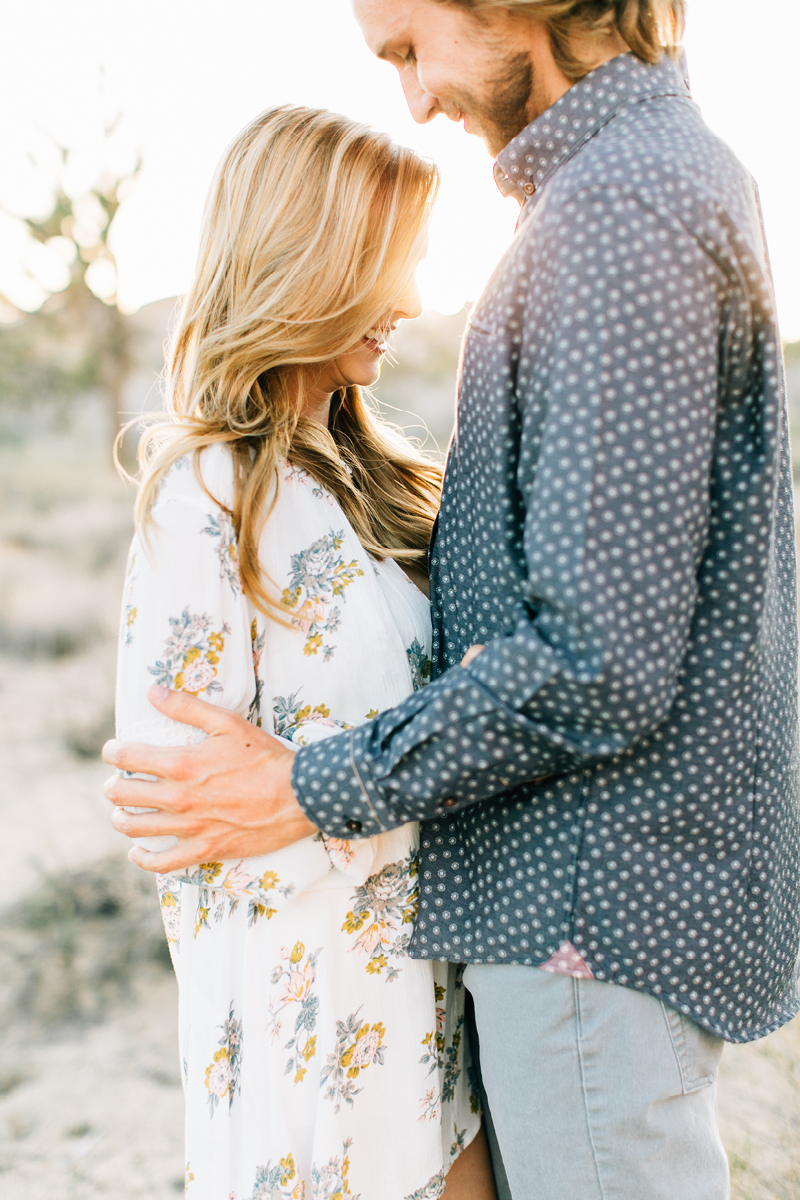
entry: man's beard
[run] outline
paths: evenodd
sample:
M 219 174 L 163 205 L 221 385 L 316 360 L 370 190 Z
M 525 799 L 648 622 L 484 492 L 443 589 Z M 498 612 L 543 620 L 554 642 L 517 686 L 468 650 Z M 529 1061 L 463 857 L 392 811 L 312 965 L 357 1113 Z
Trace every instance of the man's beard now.
M 486 85 L 486 98 L 481 100 L 472 92 L 453 93 L 448 104 L 448 111 L 458 109 L 469 119 L 473 132 L 483 138 L 493 158 L 525 128 L 537 113 L 531 113 L 535 82 L 532 64 L 528 54 L 521 51 L 502 60 L 500 72 Z

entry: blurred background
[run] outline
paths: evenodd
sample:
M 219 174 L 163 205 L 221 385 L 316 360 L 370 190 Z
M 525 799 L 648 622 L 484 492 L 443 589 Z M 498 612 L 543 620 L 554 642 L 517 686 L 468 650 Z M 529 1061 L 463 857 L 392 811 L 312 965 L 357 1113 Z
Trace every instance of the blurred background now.
M 375 396 L 387 415 L 440 454 L 450 437 L 459 342 L 468 310 L 513 232 L 518 208 L 496 192 L 485 148 L 442 117 L 422 128 L 410 121 L 394 71 L 367 54 L 345 0 L 99 0 L 28 0 L 0 16 L 4 58 L 0 87 L 0 682 L 1 815 L 6 885 L 0 922 L 0 1191 L 6 1200 L 167 1200 L 183 1190 L 182 1105 L 176 1050 L 176 994 L 150 879 L 125 862 L 123 841 L 109 827 L 99 749 L 112 732 L 116 636 L 124 559 L 131 532 L 132 491 L 113 472 L 109 448 L 122 421 L 158 406 L 163 347 L 177 300 L 191 275 L 203 204 L 215 163 L 238 129 L 267 105 L 288 101 L 334 108 L 371 123 L 435 159 L 443 172 L 441 198 L 420 280 L 426 313 L 400 329 Z M 687 48 L 694 93 L 710 125 L 730 143 L 760 183 L 785 343 L 796 460 L 800 468 L 800 249 L 796 139 L 800 93 L 795 57 L 800 34 L 797 0 L 691 0 Z M 800 1193 L 800 1033 L 797 1021 L 767 1041 L 726 1051 L 720 1094 L 721 1123 L 732 1166 L 735 1200 L 796 1200 Z

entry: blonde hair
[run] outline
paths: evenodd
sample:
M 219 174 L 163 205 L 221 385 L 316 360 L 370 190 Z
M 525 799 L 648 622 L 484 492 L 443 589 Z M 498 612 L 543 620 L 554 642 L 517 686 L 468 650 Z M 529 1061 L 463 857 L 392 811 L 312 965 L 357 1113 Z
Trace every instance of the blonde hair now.
M 604 35 L 617 31 L 632 52 L 643 61 L 652 64 L 658 62 L 665 52 L 675 57 L 684 32 L 686 0 L 439 0 L 439 2 L 453 4 L 478 14 L 494 8 L 504 8 L 520 14 L 526 13 L 544 22 L 548 30 L 556 62 L 560 70 L 573 83 L 587 74 L 593 65 L 576 55 L 572 42 L 574 32 Z
M 243 590 L 260 610 L 277 616 L 277 601 L 259 563 L 258 544 L 281 460 L 305 468 L 336 497 L 368 553 L 425 569 L 427 546 L 440 495 L 441 469 L 370 411 L 358 387 L 348 386 L 333 397 L 328 428 L 301 416 L 306 365 L 330 361 L 349 350 L 390 311 L 406 290 L 423 247 L 439 177 L 434 165 L 366 127 L 331 112 L 284 106 L 264 112 L 239 134 L 222 159 L 207 205 L 195 278 L 185 299 L 168 355 L 165 406 L 168 418 L 145 432 L 139 451 L 142 480 L 137 505 L 137 523 L 145 526 L 166 470 L 179 458 L 192 452 L 200 481 L 200 452 L 216 443 L 229 445 L 234 462 L 234 518 Z

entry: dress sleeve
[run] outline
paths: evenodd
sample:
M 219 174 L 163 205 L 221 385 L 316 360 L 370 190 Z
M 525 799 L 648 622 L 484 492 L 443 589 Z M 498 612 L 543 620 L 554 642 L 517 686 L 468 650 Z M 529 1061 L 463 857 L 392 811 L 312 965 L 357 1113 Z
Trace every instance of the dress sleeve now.
M 252 651 L 250 607 L 242 592 L 237 565 L 236 539 L 230 516 L 209 498 L 206 504 L 200 497 L 168 497 L 156 503 L 148 529 L 134 537 L 128 561 L 119 644 L 116 705 L 118 739 L 171 747 L 204 739 L 204 733 L 161 716 L 148 701 L 147 690 L 154 683 L 195 695 L 206 701 L 248 716 L 258 699 Z M 163 849 L 174 840 L 144 839 L 150 849 Z

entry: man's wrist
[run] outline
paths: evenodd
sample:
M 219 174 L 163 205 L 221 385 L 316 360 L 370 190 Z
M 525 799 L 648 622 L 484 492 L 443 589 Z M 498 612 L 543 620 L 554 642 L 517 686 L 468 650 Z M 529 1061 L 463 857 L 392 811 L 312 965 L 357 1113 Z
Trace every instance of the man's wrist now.
M 295 758 L 292 773 L 292 786 L 296 797 L 307 818 L 328 836 L 348 839 L 368 836 L 386 831 L 395 824 L 372 776 L 368 756 L 365 752 L 370 730 L 368 726 L 362 726 L 345 733 L 299 749 Z

